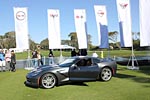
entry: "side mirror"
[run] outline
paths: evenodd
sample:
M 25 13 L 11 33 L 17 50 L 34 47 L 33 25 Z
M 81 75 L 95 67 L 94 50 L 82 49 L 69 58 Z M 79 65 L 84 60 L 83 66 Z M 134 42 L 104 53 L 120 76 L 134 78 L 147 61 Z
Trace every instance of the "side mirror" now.
M 81 69 L 75 64 L 73 64 L 72 67 L 74 69 Z

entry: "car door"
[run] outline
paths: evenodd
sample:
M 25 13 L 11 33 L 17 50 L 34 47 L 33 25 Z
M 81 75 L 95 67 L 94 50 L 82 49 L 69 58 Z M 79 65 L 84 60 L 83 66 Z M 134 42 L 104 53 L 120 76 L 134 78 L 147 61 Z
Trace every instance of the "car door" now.
M 79 80 L 80 81 L 96 80 L 96 79 L 99 74 L 99 68 L 97 64 L 92 65 L 94 64 L 92 64 L 92 60 L 91 58 L 85 59 L 86 58 L 82 59 L 81 59 L 71 67 L 70 66 L 69 72 L 69 76 L 70 80 L 75 81 Z M 88 61 L 90 61 L 91 62 L 88 66 Z

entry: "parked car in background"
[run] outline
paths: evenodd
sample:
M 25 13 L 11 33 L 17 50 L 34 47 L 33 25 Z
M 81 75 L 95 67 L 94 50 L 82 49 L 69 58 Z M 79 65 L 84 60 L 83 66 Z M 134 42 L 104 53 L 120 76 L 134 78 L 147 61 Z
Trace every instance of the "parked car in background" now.
M 47 88 L 53 88 L 54 86 L 62 84 L 66 82 L 80 82 L 93 81 L 100 80 L 104 81 L 108 81 L 116 74 L 117 66 L 116 62 L 113 60 L 109 58 L 101 59 L 96 57 L 82 56 L 74 56 L 76 57 L 71 57 L 67 59 L 63 62 L 58 65 L 46 65 L 40 66 L 27 74 L 25 84 L 27 85 L 40 87 Z

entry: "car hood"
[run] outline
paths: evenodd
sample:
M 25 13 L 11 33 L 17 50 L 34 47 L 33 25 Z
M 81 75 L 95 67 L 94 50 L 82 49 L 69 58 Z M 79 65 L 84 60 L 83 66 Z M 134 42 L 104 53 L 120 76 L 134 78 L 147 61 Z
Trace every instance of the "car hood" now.
M 57 65 L 43 65 L 45 66 L 40 66 L 39 69 L 44 70 L 50 69 L 49 70 L 57 69 L 61 68 Z

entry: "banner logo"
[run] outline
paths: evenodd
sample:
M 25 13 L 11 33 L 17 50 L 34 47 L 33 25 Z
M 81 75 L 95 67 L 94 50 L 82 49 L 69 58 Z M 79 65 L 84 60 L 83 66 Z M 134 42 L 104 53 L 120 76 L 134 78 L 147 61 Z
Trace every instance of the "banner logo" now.
M 102 10 L 98 10 L 97 14 L 99 15 L 97 16 L 103 17 L 104 13 Z
M 83 18 L 82 14 L 81 16 L 77 15 L 76 18 Z
M 57 17 L 58 17 L 58 14 L 50 14 L 50 17 L 54 17 L 52 18 Z
M 18 11 L 16 14 L 16 19 L 20 20 L 21 21 L 25 19 L 26 17 L 25 12 L 21 11 Z
M 119 4 L 122 9 L 124 9 L 129 5 L 126 3 L 123 3 Z

